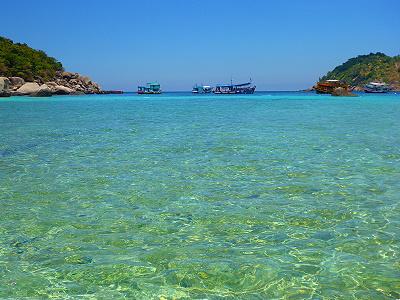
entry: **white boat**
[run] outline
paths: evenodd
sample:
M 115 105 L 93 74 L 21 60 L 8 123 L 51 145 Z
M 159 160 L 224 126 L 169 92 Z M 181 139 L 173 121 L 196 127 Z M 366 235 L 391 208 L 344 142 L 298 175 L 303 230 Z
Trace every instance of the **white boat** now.
M 207 93 L 211 93 L 212 91 L 212 87 L 207 85 L 197 85 L 197 84 L 193 87 L 192 92 L 193 93 L 200 94 Z
M 371 82 L 366 85 L 365 84 L 364 91 L 367 93 L 386 93 L 390 91 L 390 87 L 389 85 L 385 83 L 375 82 Z

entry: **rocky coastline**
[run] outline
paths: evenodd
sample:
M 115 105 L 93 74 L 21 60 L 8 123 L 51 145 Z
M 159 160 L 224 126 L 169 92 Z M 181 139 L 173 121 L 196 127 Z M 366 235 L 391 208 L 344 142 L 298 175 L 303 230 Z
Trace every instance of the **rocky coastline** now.
M 393 83 L 389 84 L 391 93 L 392 92 L 400 92 L 400 84 L 396 82 L 397 83 Z M 364 92 L 364 86 L 350 86 L 349 89 L 350 91 L 355 92 Z M 312 92 L 316 91 L 316 85 L 313 86 L 307 89 L 301 90 L 299 91 L 304 92 Z
M 89 77 L 81 75 L 77 73 L 58 71 L 52 81 L 45 81 L 38 77 L 32 82 L 26 82 L 22 77 L 0 77 L 0 97 L 21 96 L 44 97 L 49 97 L 55 95 L 73 95 L 96 94 L 119 94 L 123 91 L 104 91 L 96 82 L 92 81 Z

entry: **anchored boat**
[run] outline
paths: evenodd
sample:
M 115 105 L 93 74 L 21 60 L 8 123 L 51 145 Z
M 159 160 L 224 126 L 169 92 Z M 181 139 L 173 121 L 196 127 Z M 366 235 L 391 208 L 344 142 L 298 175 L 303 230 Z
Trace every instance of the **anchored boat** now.
M 335 88 L 339 88 L 340 87 L 346 89 L 344 90 L 349 90 L 349 86 L 345 83 L 339 80 L 326 80 L 324 81 L 318 82 L 315 88 L 316 92 L 320 94 L 332 94 Z
M 192 93 L 200 94 L 207 93 L 211 93 L 212 91 L 212 90 L 211 86 L 204 85 L 200 85 L 200 86 L 196 84 L 193 88 L 192 91 Z
M 253 86 L 251 81 L 246 83 L 238 84 L 233 84 L 231 81 L 231 84 L 225 84 L 217 85 L 214 90 L 213 92 L 216 94 L 252 94 L 255 92 L 256 86 Z
M 369 84 L 365 85 L 364 90 L 367 93 L 386 93 L 390 91 L 390 88 L 388 84 L 384 83 L 374 82 L 370 82 Z
M 138 94 L 160 94 L 162 93 L 161 88 L 159 83 L 155 82 L 150 82 L 152 83 L 147 83 L 147 85 L 145 86 L 138 86 Z

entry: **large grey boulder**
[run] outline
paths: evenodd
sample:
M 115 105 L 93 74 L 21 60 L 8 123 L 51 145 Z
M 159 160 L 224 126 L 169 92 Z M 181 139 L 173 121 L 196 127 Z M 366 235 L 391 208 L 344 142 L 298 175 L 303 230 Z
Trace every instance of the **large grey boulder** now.
M 10 87 L 11 84 L 9 79 L 6 77 L 0 77 L 0 92 L 4 91 L 8 91 Z
M 23 78 L 19 77 L 9 77 L 9 79 L 11 83 L 11 87 L 13 90 L 17 90 L 20 87 L 25 84 L 25 80 Z
M 68 79 L 75 79 L 79 77 L 79 74 L 78 73 L 66 72 L 62 72 L 61 75 L 63 78 Z
M 34 82 L 38 83 L 40 85 L 45 83 L 43 82 L 45 82 L 43 78 L 39 76 L 35 76 L 34 78 Z
M 79 80 L 85 84 L 85 85 L 89 85 L 91 83 L 91 79 L 87 76 L 79 76 Z
M 10 96 L 9 87 L 9 81 L 7 77 L 0 77 L 0 97 L 8 97 Z
M 28 95 L 37 92 L 40 88 L 39 84 L 35 82 L 27 82 L 19 88 L 16 90 L 17 94 L 24 95 Z
M 55 85 L 57 86 L 52 86 L 52 92 L 56 95 L 68 95 L 74 92 L 74 90 L 70 88 L 60 85 Z
M 57 86 L 57 83 L 56 83 L 52 81 L 44 83 L 49 87 L 51 88 Z
M 0 97 L 9 97 L 10 95 L 10 90 L 9 92 L 10 86 L 10 82 L 8 78 L 6 77 L 0 77 Z
M 353 93 L 352 93 L 346 89 L 342 87 L 338 87 L 334 89 L 332 93 L 332 96 L 336 96 L 349 97 L 356 97 L 357 95 Z
M 69 79 L 70 78 L 72 78 L 73 74 L 74 73 L 68 72 L 62 72 L 61 75 L 61 77 Z
M 76 91 L 84 92 L 84 88 L 80 85 L 76 85 L 72 88 Z
M 30 96 L 35 97 L 49 97 L 53 95 L 52 91 L 46 84 L 42 84 L 37 91 L 32 93 Z

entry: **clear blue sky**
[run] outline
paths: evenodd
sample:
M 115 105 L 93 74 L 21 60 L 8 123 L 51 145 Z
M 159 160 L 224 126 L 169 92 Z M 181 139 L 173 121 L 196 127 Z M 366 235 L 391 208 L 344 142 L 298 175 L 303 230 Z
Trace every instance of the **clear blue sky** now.
M 37 1 L 17 0 L 1 2 L 1 34 L 17 42 L 24 42 L 59 59 L 67 70 L 87 74 L 107 89 L 135 90 L 138 84 L 156 80 L 160 82 L 164 90 L 190 90 L 194 83 L 212 84 L 229 81 L 232 76 L 235 81 L 242 81 L 252 77 L 259 90 L 289 90 L 307 88 L 329 70 L 353 56 L 380 51 L 392 56 L 400 54 L 400 0 L 346 0 L 325 1 L 319 0 L 294 0 L 288 1 L 249 0 L 245 1 L 225 0 L 192 0 L 112 1 L 88 0 L 84 1 L 72 0 L 65 1 L 45 0 Z

